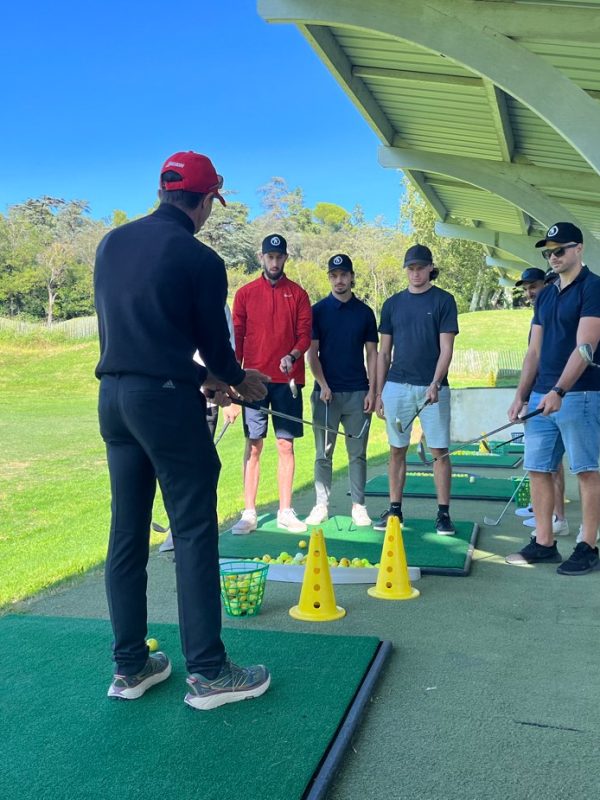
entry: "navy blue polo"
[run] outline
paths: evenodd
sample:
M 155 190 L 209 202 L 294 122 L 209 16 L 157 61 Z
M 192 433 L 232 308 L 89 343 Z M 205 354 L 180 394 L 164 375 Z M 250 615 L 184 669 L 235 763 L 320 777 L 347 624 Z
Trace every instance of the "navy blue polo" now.
M 313 305 L 312 339 L 319 341 L 318 354 L 325 378 L 332 392 L 368 391 L 369 385 L 365 366 L 364 345 L 368 342 L 378 343 L 377 323 L 372 309 L 353 295 L 349 301 L 342 302 L 329 293 L 327 297 Z M 320 386 L 315 381 L 315 390 L 320 391 Z
M 533 391 L 544 394 L 550 391 L 558 382 L 568 360 L 577 345 L 577 330 L 581 317 L 600 317 L 600 276 L 593 274 L 585 265 L 574 281 L 561 290 L 559 283 L 550 285 L 540 293 L 535 303 L 533 324 L 543 327 L 543 336 L 538 371 Z M 588 367 L 570 391 L 600 391 L 600 370 Z

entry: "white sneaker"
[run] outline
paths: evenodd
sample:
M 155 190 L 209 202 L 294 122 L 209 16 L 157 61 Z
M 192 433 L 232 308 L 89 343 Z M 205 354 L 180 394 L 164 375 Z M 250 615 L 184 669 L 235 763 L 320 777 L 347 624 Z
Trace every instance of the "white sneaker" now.
M 255 509 L 245 509 L 242 513 L 240 520 L 238 520 L 231 529 L 232 534 L 237 535 L 243 535 L 248 534 L 257 529 L 257 515 Z
M 277 527 L 286 529 L 291 532 L 296 533 L 306 532 L 308 528 L 307 525 L 298 518 L 293 508 L 289 508 L 278 511 L 277 518 Z
M 171 529 L 169 527 L 167 537 L 159 547 L 159 552 L 166 552 L 173 551 L 174 547 Z
M 560 520 L 553 514 L 552 523 L 552 532 L 554 535 L 563 536 L 569 535 L 569 527 L 567 519 Z M 535 536 L 536 532 L 535 528 L 531 536 Z M 528 520 L 522 524 L 530 523 L 530 520 Z M 534 523 L 535 524 L 534 517 L 533 519 Z M 529 527 L 533 527 L 530 524 Z
M 583 541 L 583 528 L 582 524 L 580 524 L 576 541 L 577 544 Z M 600 537 L 600 529 L 597 533 L 596 537 L 596 541 L 597 543 Z
M 352 505 L 352 520 L 354 524 L 358 527 L 366 527 L 371 526 L 372 522 L 371 518 L 369 516 L 366 506 L 357 503 Z
M 523 517 L 528 517 L 533 515 L 534 513 L 532 505 L 526 507 L 516 508 L 515 515 Z
M 305 520 L 306 524 L 311 526 L 318 525 L 328 520 L 328 509 L 327 505 L 323 504 L 316 504 L 313 508 L 308 516 Z

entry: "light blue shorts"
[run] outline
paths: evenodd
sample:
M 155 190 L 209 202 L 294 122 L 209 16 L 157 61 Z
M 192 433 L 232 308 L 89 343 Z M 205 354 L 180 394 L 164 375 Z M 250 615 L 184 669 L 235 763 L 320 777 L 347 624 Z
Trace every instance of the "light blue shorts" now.
M 524 468 L 529 471 L 545 473 L 556 472 L 565 452 L 568 458 L 571 473 L 595 472 L 599 469 L 600 447 L 600 391 L 567 393 L 558 412 L 545 416 L 540 414 L 525 422 L 525 447 Z M 544 395 L 533 392 L 528 403 L 528 412 L 534 411 Z
M 382 392 L 382 399 L 386 421 L 386 427 L 389 444 L 394 447 L 400 448 L 407 447 L 410 442 L 411 424 L 407 427 L 409 421 L 425 401 L 426 391 L 428 387 L 387 381 Z M 439 399 L 438 403 L 426 407 L 419 413 L 419 419 L 429 448 L 444 449 L 449 447 L 450 439 L 450 390 L 448 386 L 442 386 L 438 393 Z M 400 433 L 398 421 L 403 429 Z

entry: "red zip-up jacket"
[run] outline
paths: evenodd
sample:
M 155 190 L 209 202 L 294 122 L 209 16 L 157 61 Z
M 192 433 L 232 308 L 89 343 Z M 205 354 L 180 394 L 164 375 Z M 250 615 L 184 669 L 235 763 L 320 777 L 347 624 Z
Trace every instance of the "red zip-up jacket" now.
M 292 376 L 298 384 L 305 385 L 305 366 L 303 357 L 298 358 L 287 377 L 280 369 L 280 360 L 294 349 L 304 354 L 309 348 L 311 340 L 312 310 L 307 292 L 284 275 L 273 286 L 262 274 L 259 278 L 240 288 L 235 295 L 232 312 L 235 337 L 237 359 L 246 368 L 257 369 L 270 376 L 272 383 L 287 383 Z

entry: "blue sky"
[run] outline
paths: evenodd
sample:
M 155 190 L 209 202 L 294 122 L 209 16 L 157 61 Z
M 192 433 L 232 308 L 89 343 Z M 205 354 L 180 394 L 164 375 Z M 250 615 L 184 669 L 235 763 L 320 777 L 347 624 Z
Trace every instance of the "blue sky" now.
M 234 198 L 248 204 L 255 215 L 260 209 L 256 189 L 275 175 L 284 177 L 291 188 L 302 185 L 309 207 L 320 201 L 336 202 L 349 210 L 359 202 L 370 219 L 383 214 L 388 223 L 396 223 L 400 190 L 400 174 L 377 165 L 377 138 L 294 26 L 267 24 L 258 16 L 254 0 L 198 0 L 194 3 L 127 0 L 84 3 L 67 0 L 50 3 L 34 0 L 28 4 L 6 3 L 0 12 L 3 40 L 1 48 L 3 175 L 0 185 L 0 208 L 45 194 L 89 201 L 93 217 L 109 216 L 116 207 L 132 215 L 144 213 L 155 200 L 158 172 L 165 157 L 178 150 L 191 149 L 208 154 L 225 178 L 225 187 L 239 192 Z

